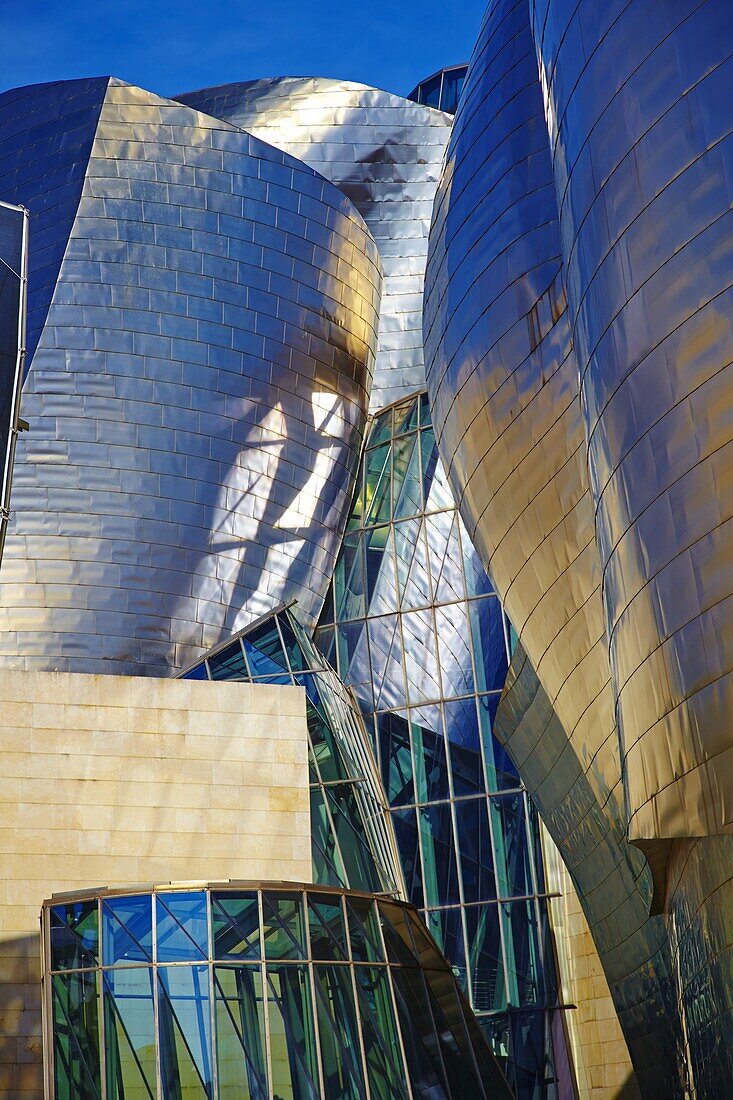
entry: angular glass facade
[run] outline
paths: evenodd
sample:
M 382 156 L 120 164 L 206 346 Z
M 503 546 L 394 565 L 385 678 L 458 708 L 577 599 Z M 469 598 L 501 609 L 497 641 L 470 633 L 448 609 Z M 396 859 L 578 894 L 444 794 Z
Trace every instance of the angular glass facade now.
M 360 713 L 352 698 L 290 611 L 284 607 L 211 652 L 182 674 L 182 678 L 245 681 L 275 684 L 294 684 L 305 688 L 309 739 L 308 754 L 310 775 L 313 876 L 316 883 L 370 891 L 404 894 L 404 884 L 392 826 Z
M 556 1003 L 555 966 L 549 939 L 541 857 L 534 813 L 513 764 L 491 731 L 507 669 L 510 629 L 499 600 L 465 533 L 439 460 L 426 395 L 420 392 L 376 414 L 371 420 L 354 504 L 328 598 L 314 638 L 347 684 L 353 688 L 372 736 L 396 831 L 410 901 L 418 907 L 441 948 L 445 951 L 498 1053 L 510 1057 L 507 1071 L 519 1097 L 541 1097 L 553 1078 L 549 1016 Z
M 427 935 L 414 909 L 393 900 L 338 890 L 283 884 L 230 883 L 191 888 L 79 894 L 45 902 L 43 913 L 44 963 L 44 1013 L 54 1039 L 47 1094 L 55 1100 L 367 1100 L 451 1097 L 510 1100 L 511 1093 L 446 962 Z
M 433 107 L 450 114 L 455 113 L 462 90 L 467 70 L 467 64 L 460 64 L 443 69 L 421 81 L 412 91 L 407 98 L 424 105 Z

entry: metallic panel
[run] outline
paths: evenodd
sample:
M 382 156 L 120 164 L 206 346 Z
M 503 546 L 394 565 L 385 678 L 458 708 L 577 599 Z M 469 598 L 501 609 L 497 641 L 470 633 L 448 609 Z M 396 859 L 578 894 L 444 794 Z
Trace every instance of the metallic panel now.
M 594 0 L 534 0 L 533 21 L 546 99 L 573 336 L 578 360 L 614 684 L 623 752 L 631 839 L 645 841 L 733 832 L 733 746 L 730 735 L 733 688 L 732 602 L 733 494 L 731 422 L 733 265 L 733 131 L 729 104 L 733 69 L 733 6 L 695 0 L 599 4 Z
M 384 275 L 378 349 L 370 408 L 377 409 L 425 385 L 421 324 L 423 280 L 432 205 L 453 118 L 385 91 L 350 82 L 323 78 L 276 78 L 221 86 L 185 94 L 177 98 L 191 106 L 232 123 L 302 159 L 344 191 L 363 216 L 381 253 Z
M 51 238 L 48 264 L 37 239 L 31 270 L 30 344 L 36 344 L 21 408 L 32 429 L 19 443 L 13 518 L 0 583 L 0 664 L 26 667 L 167 674 L 285 599 L 296 597 L 306 623 L 319 612 L 349 505 L 371 383 L 381 282 L 379 254 L 360 216 L 340 191 L 299 161 L 232 127 L 114 79 L 44 85 L 0 97 L 0 173 L 5 195 L 24 196 Z M 55 146 L 62 148 L 63 174 L 74 184 L 44 194 L 38 182 Z M 44 313 L 45 279 L 54 285 Z
M 587 476 L 577 372 L 563 282 L 561 244 L 549 146 L 527 4 L 496 0 L 489 5 L 464 87 L 436 204 L 426 279 L 425 332 L 428 385 L 440 450 L 470 534 L 490 572 L 556 716 L 552 739 L 529 720 L 527 752 L 513 742 L 515 759 L 572 874 L 608 978 L 642 1088 L 652 1096 L 672 1095 L 675 1039 L 665 990 L 670 969 L 663 925 L 648 919 L 652 877 L 641 854 L 626 842 L 624 804 L 595 537 L 593 507 Z

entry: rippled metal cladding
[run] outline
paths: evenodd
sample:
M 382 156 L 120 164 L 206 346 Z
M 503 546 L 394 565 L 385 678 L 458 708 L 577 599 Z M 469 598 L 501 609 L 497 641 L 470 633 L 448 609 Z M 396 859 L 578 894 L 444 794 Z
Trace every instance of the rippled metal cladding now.
M 28 343 L 34 350 L 22 410 L 32 429 L 19 445 L 13 519 L 1 579 L 2 660 L 31 667 L 166 674 L 283 600 L 297 597 L 305 622 L 319 611 L 346 517 L 363 432 L 377 341 L 382 263 L 361 217 L 341 192 L 302 163 L 229 125 L 113 79 L 69 82 L 17 90 L 0 97 L 0 189 L 7 198 L 22 194 L 34 220 Z
M 515 4 L 498 0 L 489 5 L 461 100 L 436 203 L 426 281 L 425 331 L 427 375 L 439 445 L 468 528 L 490 571 L 537 675 L 518 668 L 506 701 L 504 735 L 573 874 L 608 975 L 642 1089 L 647 1096 L 725 1096 L 733 1085 L 730 1033 L 733 990 L 719 968 L 732 949 L 725 926 L 733 892 L 725 855 L 730 822 L 731 697 L 729 473 L 732 339 L 728 302 L 732 280 L 730 97 L 733 15 L 728 4 L 604 5 L 548 0 Z M 654 909 L 666 908 L 672 919 L 648 918 L 654 878 Z

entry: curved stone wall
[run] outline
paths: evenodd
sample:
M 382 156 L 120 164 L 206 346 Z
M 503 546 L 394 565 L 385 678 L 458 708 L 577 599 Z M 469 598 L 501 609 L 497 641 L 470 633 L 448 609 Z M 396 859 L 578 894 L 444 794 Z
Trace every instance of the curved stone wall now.
M 733 386 L 733 216 L 731 212 L 733 145 L 729 105 L 733 66 L 733 10 L 729 4 L 686 2 L 599 5 L 593 0 L 534 0 L 532 16 L 546 99 L 573 333 L 578 362 L 618 718 L 624 754 L 630 838 L 645 842 L 732 832 L 733 746 L 730 715 L 733 708 L 733 584 L 729 565 L 733 548 L 733 445 L 730 427 Z
M 48 229 L 59 272 L 51 271 L 41 235 L 32 239 L 30 289 L 54 282 L 49 306 L 33 313 L 31 340 L 36 343 L 21 410 L 31 427 L 18 444 L 11 524 L 0 579 L 1 665 L 165 675 L 284 600 L 297 598 L 303 621 L 312 624 L 321 606 L 349 507 L 369 397 L 376 343 L 381 276 L 378 251 L 361 218 L 341 192 L 307 166 L 222 122 L 113 79 L 44 85 L 0 97 L 2 198 L 26 203 Z M 38 159 L 80 191 L 78 200 L 62 187 L 45 194 L 38 184 Z M 61 241 L 53 205 L 58 202 L 70 227 Z M 81 95 L 85 111 L 82 129 L 75 109 Z
M 345 192 L 363 216 L 380 251 L 384 273 L 378 349 L 371 406 L 374 411 L 425 386 L 421 322 L 423 283 L 432 205 L 452 122 L 451 116 L 387 92 L 348 81 L 311 77 L 265 79 L 205 89 L 180 96 L 180 101 L 237 125 L 306 162 Z

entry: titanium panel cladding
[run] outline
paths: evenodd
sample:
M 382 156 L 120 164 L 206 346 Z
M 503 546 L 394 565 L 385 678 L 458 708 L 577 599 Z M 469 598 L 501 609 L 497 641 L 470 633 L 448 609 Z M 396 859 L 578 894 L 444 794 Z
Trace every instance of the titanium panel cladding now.
M 363 216 L 380 250 L 384 273 L 377 359 L 370 407 L 374 411 L 424 386 L 424 365 L 421 324 L 423 283 L 432 205 L 452 122 L 451 116 L 387 92 L 351 82 L 320 78 L 276 78 L 210 88 L 180 96 L 182 102 L 232 123 L 303 160 L 343 190 Z
M 31 343 L 36 345 L 24 395 L 23 414 L 32 428 L 19 444 L 14 510 L 0 586 L 1 663 L 24 667 L 167 674 L 284 600 L 296 597 L 306 624 L 318 615 L 349 506 L 366 414 L 376 345 L 381 274 L 378 252 L 360 216 L 341 192 L 305 165 L 231 126 L 113 79 L 38 86 L 0 96 L 0 191 L 38 208 L 48 252 L 36 238 L 31 269 Z M 72 182 L 43 193 L 44 169 Z
M 540 746 L 539 707 L 532 708 L 524 733 L 508 743 L 574 878 L 608 978 L 635 1065 L 653 1095 L 671 1095 L 670 1076 L 675 1046 L 664 992 L 668 966 L 666 937 L 661 922 L 648 921 L 652 879 L 639 852 L 626 843 L 621 767 L 615 724 L 591 498 L 585 466 L 585 443 L 578 399 L 578 380 L 563 281 L 561 244 L 549 145 L 527 5 L 498 1 L 489 5 L 464 88 L 436 205 L 426 280 L 425 332 L 428 382 L 439 445 L 466 522 L 560 720 Z
M 660 4 L 645 0 L 630 5 L 538 0 L 532 5 L 535 36 L 547 106 L 573 334 L 578 361 L 620 733 L 625 758 L 630 838 L 645 842 L 732 832 L 733 764 L 730 723 L 733 700 L 732 592 L 733 508 L 732 439 L 733 363 L 733 146 L 729 98 L 733 75 L 733 7 L 723 2 Z

